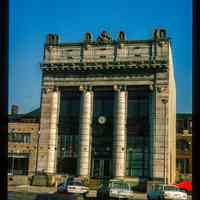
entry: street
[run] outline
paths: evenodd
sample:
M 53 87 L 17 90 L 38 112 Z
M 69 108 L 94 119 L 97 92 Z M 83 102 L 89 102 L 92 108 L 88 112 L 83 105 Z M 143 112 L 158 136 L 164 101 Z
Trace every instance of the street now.
M 8 192 L 8 200 L 79 200 L 83 199 L 79 196 L 63 194 L 37 194 L 25 192 Z M 136 195 L 139 197 L 134 200 L 143 200 L 145 199 L 145 195 L 144 194 L 142 195 Z M 88 199 L 92 200 L 96 198 L 86 198 L 84 199 L 90 200 Z
M 8 200 L 83 200 L 83 199 L 80 195 L 68 194 L 58 194 L 55 187 L 47 187 L 29 186 L 9 186 L 8 189 Z M 90 192 L 89 192 L 84 200 L 92 200 L 96 199 L 96 191 L 94 190 L 90 190 Z M 146 193 L 135 193 L 135 199 L 133 200 L 146 200 Z M 192 198 L 193 197 L 189 196 L 188 200 L 192 200 Z

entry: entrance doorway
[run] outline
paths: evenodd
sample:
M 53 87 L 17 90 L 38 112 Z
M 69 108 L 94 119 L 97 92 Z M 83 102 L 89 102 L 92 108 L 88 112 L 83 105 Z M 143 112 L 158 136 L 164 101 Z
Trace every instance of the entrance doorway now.
M 106 159 L 94 159 L 93 162 L 92 177 L 97 178 L 101 178 L 110 177 L 111 175 L 110 171 L 111 167 L 110 160 Z

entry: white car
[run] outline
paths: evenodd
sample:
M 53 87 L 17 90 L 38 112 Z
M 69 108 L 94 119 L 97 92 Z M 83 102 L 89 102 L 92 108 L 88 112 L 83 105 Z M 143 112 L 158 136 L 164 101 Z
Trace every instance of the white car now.
M 67 187 L 67 192 L 72 193 L 82 194 L 86 194 L 88 192 L 89 188 L 84 185 L 83 182 L 79 181 L 73 181 L 69 183 Z
M 73 180 L 69 182 L 64 182 L 64 183 L 58 186 L 58 192 L 64 192 L 78 194 L 86 194 L 89 190 L 89 188 L 85 186 L 83 182 L 79 180 Z
M 150 200 L 172 200 L 170 199 L 177 200 L 187 200 L 188 198 L 187 193 L 183 191 L 180 190 L 177 186 L 173 185 L 168 185 L 162 184 L 164 185 L 157 185 L 154 190 L 149 192 L 147 195 L 147 199 Z
M 131 188 L 130 184 L 127 183 L 123 181 L 119 180 L 110 180 L 108 185 L 103 185 L 98 189 L 97 194 L 97 200 L 98 200 L 107 199 L 105 200 L 112 199 L 134 199 L 134 194 Z

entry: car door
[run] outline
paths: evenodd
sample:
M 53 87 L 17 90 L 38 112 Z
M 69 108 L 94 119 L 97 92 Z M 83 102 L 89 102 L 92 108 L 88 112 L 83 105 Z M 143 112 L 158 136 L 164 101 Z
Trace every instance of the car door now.
M 157 200 L 160 196 L 162 189 L 162 187 L 161 186 L 157 186 L 155 189 L 153 197 L 153 199 Z

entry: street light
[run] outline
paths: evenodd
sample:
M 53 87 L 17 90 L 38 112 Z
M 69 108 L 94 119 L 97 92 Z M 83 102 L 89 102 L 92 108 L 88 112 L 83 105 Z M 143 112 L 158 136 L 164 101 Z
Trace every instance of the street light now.
M 40 133 L 40 129 L 38 132 L 37 142 L 36 151 L 36 161 L 35 174 L 36 176 L 38 169 L 38 160 L 39 146 Z
M 167 120 L 166 122 L 167 118 L 166 116 L 167 112 L 167 108 L 166 103 L 167 105 L 168 101 L 167 99 L 162 99 L 162 103 L 164 104 L 164 128 L 165 126 L 164 131 L 164 170 L 163 168 L 164 174 L 164 184 L 167 184 L 167 180 L 166 165 L 166 141 L 167 127 Z

